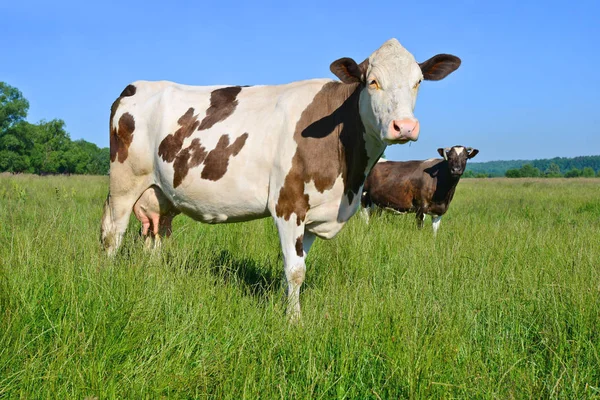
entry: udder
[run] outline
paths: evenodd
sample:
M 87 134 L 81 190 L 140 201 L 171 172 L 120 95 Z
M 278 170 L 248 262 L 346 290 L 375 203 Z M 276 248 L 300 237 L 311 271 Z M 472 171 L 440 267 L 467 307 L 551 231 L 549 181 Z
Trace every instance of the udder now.
M 135 204 L 133 208 L 133 212 L 142 225 L 141 233 L 146 239 L 146 245 L 150 247 L 152 239 L 154 241 L 154 247 L 160 246 L 160 237 L 169 237 L 172 232 L 172 220 L 179 212 L 158 187 L 152 186 L 145 191 Z

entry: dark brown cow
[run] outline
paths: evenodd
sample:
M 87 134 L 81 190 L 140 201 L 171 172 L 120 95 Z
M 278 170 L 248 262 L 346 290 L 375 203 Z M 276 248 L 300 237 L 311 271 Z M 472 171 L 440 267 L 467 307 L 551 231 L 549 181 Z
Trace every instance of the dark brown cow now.
M 476 149 L 454 146 L 450 148 L 439 148 L 438 153 L 445 159 L 431 159 L 423 161 L 408 161 L 404 162 L 382 161 L 376 164 L 365 182 L 362 201 L 364 214 L 368 219 L 368 209 L 375 206 L 401 213 L 416 213 L 417 225 L 421 229 L 426 214 L 432 217 L 434 234 L 436 234 L 442 217 L 448 209 L 455 192 L 456 187 L 465 169 L 467 160 L 472 158 L 480 151 Z

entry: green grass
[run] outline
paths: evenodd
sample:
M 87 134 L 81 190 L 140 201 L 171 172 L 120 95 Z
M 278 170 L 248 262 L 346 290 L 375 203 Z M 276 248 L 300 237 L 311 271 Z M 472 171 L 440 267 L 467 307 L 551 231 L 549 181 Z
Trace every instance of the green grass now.
M 600 398 L 600 181 L 579 179 L 525 180 L 463 180 L 434 241 L 429 218 L 423 231 L 416 231 L 414 216 L 384 215 L 367 224 L 355 217 L 333 241 L 316 241 L 308 258 L 307 278 L 302 292 L 303 324 L 289 327 L 284 316 L 282 264 L 275 227 L 270 219 L 241 224 L 212 226 L 196 223 L 185 217 L 175 218 L 173 237 L 166 242 L 160 254 L 145 253 L 137 235 L 138 225 L 134 221 L 115 260 L 106 259 L 99 245 L 99 225 L 108 179 L 97 177 L 66 177 L 0 176 L 0 398 L 303 398 L 310 399 L 329 398 Z

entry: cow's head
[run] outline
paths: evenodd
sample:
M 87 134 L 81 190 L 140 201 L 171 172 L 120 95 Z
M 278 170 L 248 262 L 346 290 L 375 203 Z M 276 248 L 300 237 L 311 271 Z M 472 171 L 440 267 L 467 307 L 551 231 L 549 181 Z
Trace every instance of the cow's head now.
M 439 148 L 438 153 L 448 162 L 448 166 L 450 174 L 454 177 L 459 177 L 463 174 L 466 167 L 467 160 L 473 158 L 478 154 L 479 150 L 470 147 L 458 146 L 459 145 L 448 148 Z
M 395 39 L 390 39 L 359 65 L 352 58 L 342 58 L 333 62 L 330 67 L 331 71 L 344 83 L 361 83 L 363 87 L 360 96 L 359 112 L 363 123 L 368 133 L 376 135 L 386 144 L 399 143 L 404 143 L 417 140 L 419 133 L 419 123 L 413 114 L 419 86 L 422 80 L 441 80 L 459 67 L 461 62 L 459 58 L 449 54 L 439 54 L 422 63 L 417 63 L 412 55 Z

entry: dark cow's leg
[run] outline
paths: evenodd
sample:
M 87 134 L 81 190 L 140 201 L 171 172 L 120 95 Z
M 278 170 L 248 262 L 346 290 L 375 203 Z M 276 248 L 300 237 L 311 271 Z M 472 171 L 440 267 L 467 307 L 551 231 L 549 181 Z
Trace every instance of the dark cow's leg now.
M 419 210 L 416 214 L 417 224 L 418 229 L 422 229 L 424 225 L 425 213 L 424 215 L 423 211 Z
M 305 230 L 304 224 L 296 225 L 296 218 L 292 218 L 288 221 L 276 217 L 276 224 L 278 229 L 283 256 L 285 276 L 287 283 L 287 304 L 286 311 L 290 322 L 295 322 L 299 321 L 301 314 L 299 295 L 301 286 L 305 279 L 306 266 L 305 265 L 305 258 L 315 238 L 315 235 Z
M 439 228 L 440 223 L 442 218 L 441 214 L 440 216 L 437 216 L 433 217 L 433 230 L 434 236 L 436 235 Z
M 367 191 L 362 194 L 361 203 L 361 214 L 364 220 L 368 225 L 370 217 L 370 214 L 373 209 L 373 204 L 371 200 L 370 195 Z
M 371 205 L 367 206 L 363 206 L 361 209 L 361 216 L 362 216 L 364 221 L 368 224 L 370 219 L 370 215 L 373 210 L 373 206 Z

